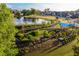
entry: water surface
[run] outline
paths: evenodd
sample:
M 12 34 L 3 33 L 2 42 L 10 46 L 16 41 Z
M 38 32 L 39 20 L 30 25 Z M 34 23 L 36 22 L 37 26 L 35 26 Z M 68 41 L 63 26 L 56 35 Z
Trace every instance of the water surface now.
M 46 23 L 44 24 L 51 23 L 51 21 L 43 19 L 35 19 L 29 18 L 31 19 L 25 19 L 22 17 L 19 19 L 15 18 L 15 23 L 16 25 L 29 24 L 42 24 Z

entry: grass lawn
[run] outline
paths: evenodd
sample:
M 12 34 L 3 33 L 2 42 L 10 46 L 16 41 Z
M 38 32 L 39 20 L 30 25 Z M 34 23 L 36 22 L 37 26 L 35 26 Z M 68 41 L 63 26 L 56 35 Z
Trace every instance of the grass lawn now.
M 53 51 L 52 50 L 51 48 L 49 51 L 51 50 L 51 52 L 42 54 L 42 55 L 47 56 L 73 56 L 74 53 L 72 47 L 75 43 L 76 45 L 77 40 L 75 40 L 71 42 L 57 49 Z M 46 52 L 47 52 L 47 51 L 46 50 Z
M 31 55 L 36 56 L 73 56 L 74 54 L 74 52 L 72 48 L 75 43 L 76 45 L 77 40 L 76 39 L 71 42 L 65 45 L 60 47 L 53 51 L 52 52 L 53 48 L 51 48 L 41 53 L 34 53 Z
M 35 15 L 32 15 L 28 16 L 23 16 L 26 18 L 37 18 L 49 20 L 55 20 L 57 18 L 54 16 L 39 16 Z

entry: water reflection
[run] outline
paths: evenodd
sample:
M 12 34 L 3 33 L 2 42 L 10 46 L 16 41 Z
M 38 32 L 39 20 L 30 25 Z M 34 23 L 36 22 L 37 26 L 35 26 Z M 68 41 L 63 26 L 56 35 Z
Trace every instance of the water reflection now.
M 29 24 L 41 24 L 45 23 L 45 24 L 50 23 L 52 22 L 47 20 L 41 19 L 33 19 L 35 18 L 31 19 L 33 18 L 25 19 L 22 17 L 19 19 L 15 18 L 15 23 L 16 25 Z

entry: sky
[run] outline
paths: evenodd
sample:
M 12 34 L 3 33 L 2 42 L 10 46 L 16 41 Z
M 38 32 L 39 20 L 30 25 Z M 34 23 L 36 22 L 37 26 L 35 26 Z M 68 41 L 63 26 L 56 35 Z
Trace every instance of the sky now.
M 44 10 L 46 8 L 50 8 L 51 11 L 73 11 L 79 9 L 79 3 L 7 3 L 7 5 L 9 8 L 16 9 L 28 9 L 33 8 L 41 10 Z

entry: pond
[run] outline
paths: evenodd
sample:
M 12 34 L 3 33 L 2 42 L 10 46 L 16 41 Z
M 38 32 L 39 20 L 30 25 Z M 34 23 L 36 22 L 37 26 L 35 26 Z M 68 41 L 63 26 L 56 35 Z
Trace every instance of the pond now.
M 20 19 L 15 18 L 15 22 L 13 22 L 17 25 L 28 24 L 45 24 L 49 23 L 50 25 L 51 21 L 49 20 L 50 21 L 43 19 L 37 19 L 33 18 L 32 20 L 32 18 L 26 19 L 23 18 L 25 17 L 21 17 Z

